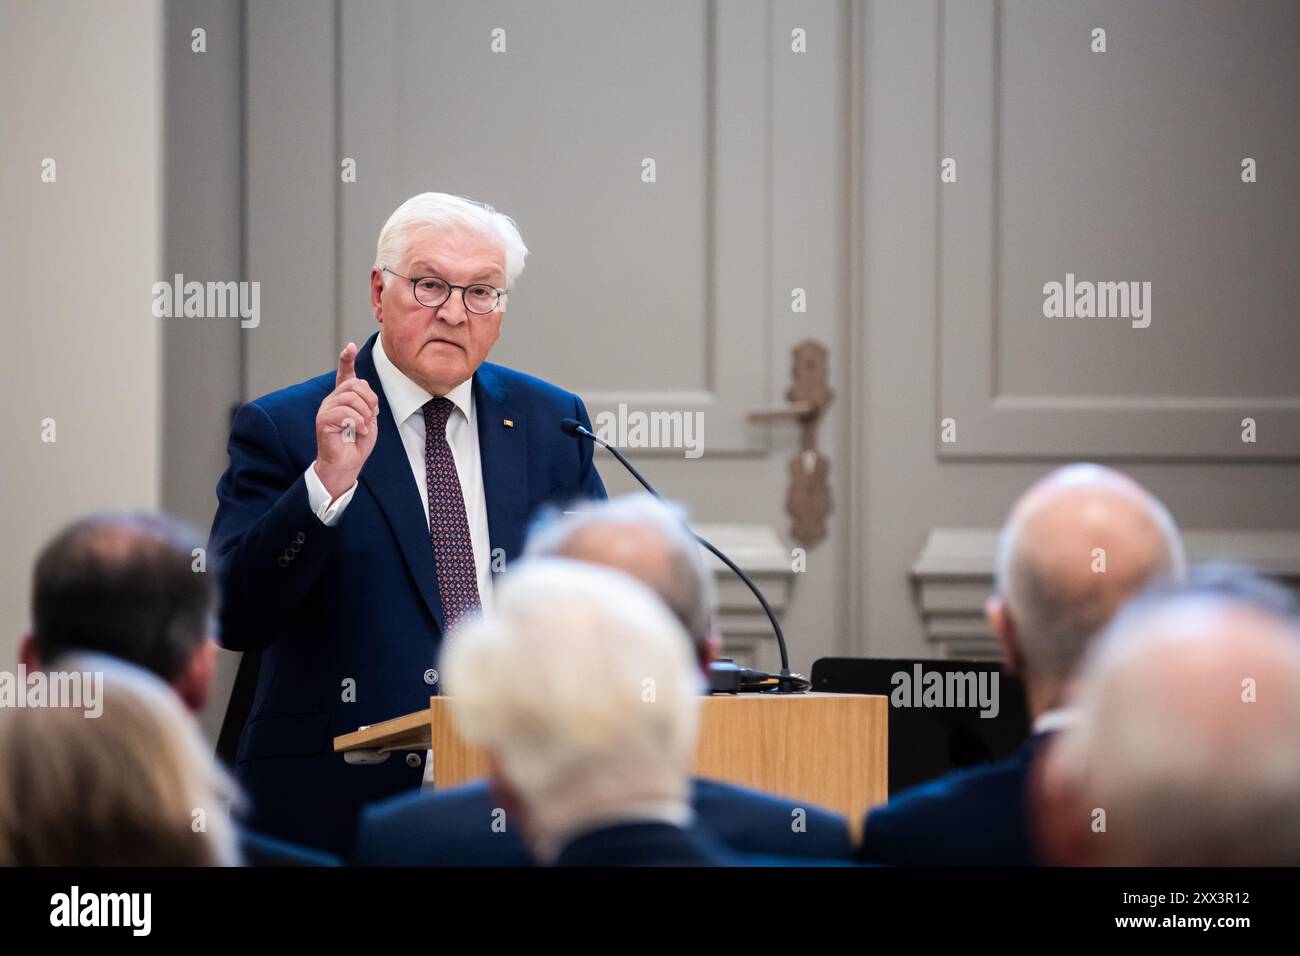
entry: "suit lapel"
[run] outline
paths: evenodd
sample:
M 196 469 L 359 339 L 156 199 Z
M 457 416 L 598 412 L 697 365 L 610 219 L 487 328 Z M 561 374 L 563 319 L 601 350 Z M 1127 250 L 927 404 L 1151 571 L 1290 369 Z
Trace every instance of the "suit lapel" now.
M 356 369 L 359 376 L 368 382 L 377 395 L 380 407 L 379 432 L 374 449 L 361 470 L 360 478 L 377 502 L 385 515 L 419 591 L 441 631 L 445 632 L 445 621 L 438 588 L 433 552 L 424 509 L 398 429 L 378 376 L 372 353 L 377 332 L 367 342 L 357 356 Z
M 527 437 L 526 422 L 518 408 L 512 405 L 496 366 L 484 362 L 475 374 L 473 383 L 479 438 L 480 457 L 489 528 L 490 544 L 492 552 L 503 551 L 508 562 L 521 552 L 529 506 Z

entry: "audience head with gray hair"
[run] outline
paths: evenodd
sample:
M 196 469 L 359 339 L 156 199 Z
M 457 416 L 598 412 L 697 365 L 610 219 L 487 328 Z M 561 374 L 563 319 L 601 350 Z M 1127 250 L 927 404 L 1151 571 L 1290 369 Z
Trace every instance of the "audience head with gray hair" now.
M 1115 470 L 1092 464 L 1075 464 L 1057 469 L 1030 487 L 1015 504 L 998 540 L 995 593 L 986 608 L 990 626 L 1000 641 L 1006 666 L 1025 681 L 1031 717 L 1059 707 L 1072 675 L 1090 640 L 1106 625 L 1121 605 L 1151 582 L 1166 575 L 1179 580 L 1186 570 L 1180 533 L 1167 509 L 1138 483 Z
M 1036 787 L 1040 838 L 1050 863 L 1079 865 L 1300 865 L 1300 635 L 1295 620 L 1255 599 L 1208 586 L 1179 594 L 1157 593 L 1134 602 L 1118 615 L 1087 660 L 1077 684 L 1076 723 L 1057 737 L 1045 755 Z
M 689 769 L 696 741 L 701 676 L 683 627 L 646 586 L 619 571 L 567 559 L 534 557 L 515 565 L 497 590 L 492 614 L 468 622 L 451 637 L 443 661 L 449 703 L 464 737 L 489 751 L 493 792 L 539 860 L 552 862 L 570 839 L 607 821 L 634 817 L 640 807 L 677 807 L 689 816 Z
M 686 526 L 682 509 L 645 493 L 635 493 L 584 505 L 584 510 L 566 515 L 556 512 L 545 519 L 530 534 L 525 553 L 529 556 L 562 557 L 617 569 L 641 581 L 656 593 L 687 631 L 702 669 L 717 655 L 719 641 L 713 628 L 717 594 L 713 578 L 705 566 L 700 547 Z
M 1300 620 L 1300 599 L 1291 587 L 1246 565 L 1225 561 L 1211 561 L 1190 566 L 1183 581 L 1166 578 L 1146 590 L 1143 596 L 1172 596 L 1188 591 L 1221 597 L 1249 605 L 1277 616 Z

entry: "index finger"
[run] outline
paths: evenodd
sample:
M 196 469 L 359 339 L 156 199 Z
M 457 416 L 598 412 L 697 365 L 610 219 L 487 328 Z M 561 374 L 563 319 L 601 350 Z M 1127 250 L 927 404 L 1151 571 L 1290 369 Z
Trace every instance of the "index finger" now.
M 336 379 L 336 387 L 356 377 L 355 372 L 355 360 L 357 349 L 355 343 L 349 342 L 340 355 Z

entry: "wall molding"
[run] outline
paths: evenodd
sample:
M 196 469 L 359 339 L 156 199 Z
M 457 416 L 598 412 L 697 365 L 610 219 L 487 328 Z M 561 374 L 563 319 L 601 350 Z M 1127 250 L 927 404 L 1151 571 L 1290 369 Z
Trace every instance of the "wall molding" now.
M 941 460 L 999 459 L 1079 459 L 1289 461 L 1300 459 L 1300 394 L 1279 397 L 1147 396 L 1003 395 L 999 387 L 998 346 L 1004 299 L 999 279 L 1002 244 L 1003 35 L 1005 4 L 999 0 L 941 0 L 937 41 L 941 75 L 937 107 L 940 142 L 934 175 L 940 213 L 937 221 L 939 260 L 939 416 L 957 420 L 958 441 L 935 440 Z M 959 157 L 960 176 L 957 184 L 939 184 L 938 159 L 947 156 Z M 1254 444 L 1240 441 L 1241 420 L 1255 418 L 1261 439 Z
M 997 528 L 935 528 L 930 531 L 921 552 L 911 567 L 910 575 L 927 642 L 942 658 L 995 659 L 999 649 L 984 619 L 984 602 L 993 590 Z M 1226 561 L 1249 565 L 1300 590 L 1300 530 L 1249 530 L 1209 529 L 1182 532 L 1189 562 Z

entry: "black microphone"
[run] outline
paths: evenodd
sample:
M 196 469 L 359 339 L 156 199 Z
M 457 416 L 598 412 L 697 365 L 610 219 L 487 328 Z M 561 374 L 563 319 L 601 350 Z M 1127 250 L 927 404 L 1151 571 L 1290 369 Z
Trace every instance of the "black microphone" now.
M 723 669 L 734 676 L 733 680 L 738 685 L 740 680 L 753 677 L 776 680 L 775 693 L 804 693 L 810 684 L 805 678 L 791 673 L 787 645 L 778 620 L 769 603 L 751 578 L 727 556 L 708 541 L 687 526 L 687 530 L 695 540 L 721 561 L 742 580 L 757 599 L 767 616 L 776 638 L 781 659 L 781 671 L 779 675 L 759 674 L 733 665 Z M 583 437 L 608 450 L 641 485 L 647 492 L 660 501 L 665 500 L 617 448 L 592 432 L 575 419 L 567 417 L 560 422 L 561 431 L 572 437 Z

